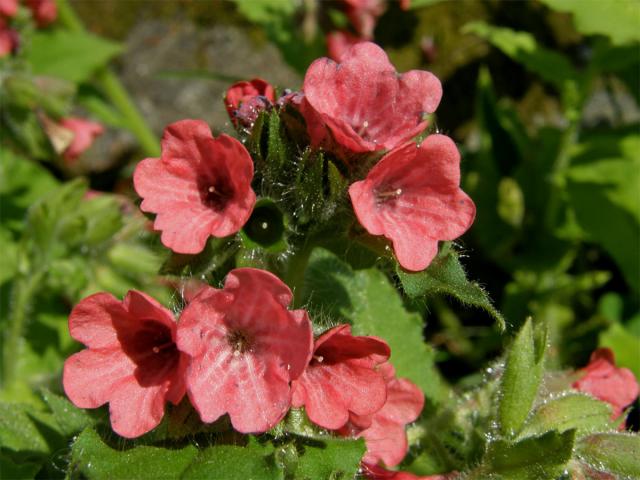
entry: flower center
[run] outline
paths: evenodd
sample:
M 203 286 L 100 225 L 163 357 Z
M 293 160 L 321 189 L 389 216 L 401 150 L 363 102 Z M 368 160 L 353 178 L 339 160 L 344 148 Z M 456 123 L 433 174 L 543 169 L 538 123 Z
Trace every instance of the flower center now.
M 234 357 L 252 350 L 253 344 L 253 340 L 251 336 L 246 332 L 242 330 L 233 330 L 228 333 L 226 338 L 233 351 Z
M 217 182 L 209 180 L 204 180 L 200 186 L 200 196 L 204 205 L 215 210 L 223 210 L 229 200 L 233 195 L 230 186 L 223 182 Z

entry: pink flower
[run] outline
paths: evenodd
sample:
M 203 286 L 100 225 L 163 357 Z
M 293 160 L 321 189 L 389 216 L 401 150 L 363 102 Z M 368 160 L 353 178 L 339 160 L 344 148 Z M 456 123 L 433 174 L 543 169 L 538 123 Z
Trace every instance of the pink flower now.
M 176 324 L 171 312 L 142 292 L 130 291 L 121 303 L 108 293 L 97 293 L 82 300 L 73 310 L 69 318 L 70 336 L 89 347 L 67 359 L 64 366 L 63 383 L 66 394 L 75 405 L 81 408 L 95 408 L 109 402 L 111 424 L 114 431 L 127 438 L 134 438 L 151 430 L 159 424 L 164 414 L 164 407 L 166 400 L 178 405 L 185 393 L 184 372 L 186 368 L 187 357 L 179 352 L 175 344 Z
M 387 363 L 380 368 L 387 382 L 387 400 L 383 407 L 373 415 L 365 416 L 351 415 L 350 423 L 339 432 L 344 435 L 353 435 L 358 438 L 363 437 L 366 443 L 367 450 L 362 462 L 373 464 L 383 461 L 387 467 L 396 466 L 402 461 L 408 450 L 408 442 L 405 430 L 405 425 L 417 419 L 424 405 L 424 397 L 419 388 L 408 380 L 395 377 L 395 371 L 391 364 Z
M 408 472 L 387 470 L 381 466 L 362 462 L 361 469 L 365 479 L 372 480 L 446 480 L 455 478 L 458 474 L 458 472 L 453 472 L 443 475 L 438 475 L 418 476 Z
M 475 206 L 471 199 L 459 188 L 460 176 L 459 164 L 460 158 L 457 148 L 450 138 L 438 134 L 427 137 L 419 147 L 411 143 L 391 151 L 372 168 L 365 180 L 356 182 L 349 187 L 349 194 L 358 220 L 371 235 L 383 235 L 393 243 L 393 248 L 400 265 L 407 270 L 418 271 L 425 269 L 437 253 L 439 240 L 453 240 L 465 232 L 473 222 L 475 215 Z
M 573 383 L 572 387 L 578 390 L 589 394 L 605 402 L 609 403 L 612 407 L 612 418 L 614 419 L 620 416 L 626 406 L 632 403 L 639 396 L 639 388 L 638 383 L 634 375 L 629 369 L 616 367 L 613 352 L 608 348 L 599 348 L 592 353 L 589 364 L 579 371 L 581 378 Z
M 253 124 L 261 111 L 271 106 L 275 99 L 275 92 L 273 87 L 267 82 L 259 78 L 248 81 L 243 81 L 233 84 L 227 91 L 225 98 L 225 106 L 231 120 L 235 126 L 239 125 L 250 128 Z
M 360 36 L 365 39 L 372 39 L 377 20 L 384 12 L 386 8 L 386 4 L 385 0 L 343 0 L 346 7 L 346 13 L 351 23 Z
M 364 42 L 364 40 L 346 31 L 339 30 L 341 31 L 335 31 L 329 32 L 326 36 L 326 40 L 329 58 L 337 62 L 340 62 L 349 49 L 356 44 Z
M 13 17 L 17 13 L 18 7 L 18 0 L 0 0 L 0 16 L 8 17 L 9 18 Z
M 328 429 L 338 429 L 347 423 L 350 413 L 361 415 L 370 415 L 382 408 L 386 399 L 386 383 L 382 374 L 375 369 L 379 365 L 389 359 L 390 351 L 387 343 L 377 337 L 351 336 L 350 325 L 339 325 L 326 332 L 316 340 L 313 357 L 302 376 L 293 383 L 293 391 L 292 406 L 297 407 L 305 406 L 308 417 L 316 424 Z
M 384 51 L 373 43 L 365 42 L 355 45 L 345 53 L 340 64 L 326 58 L 315 60 L 306 72 L 303 88 L 306 100 L 315 115 L 309 115 L 302 111 L 308 124 L 313 146 L 321 146 L 330 132 L 336 144 L 351 152 L 368 152 L 384 149 L 392 149 L 412 138 L 423 130 L 427 124 L 424 115 L 435 111 L 442 95 L 442 88 L 439 80 L 430 72 L 414 70 L 398 75 Z
M 251 186 L 253 175 L 253 162 L 245 147 L 238 141 L 224 134 L 214 139 L 205 121 L 185 120 L 170 124 L 165 130 L 162 142 L 162 158 L 147 158 L 138 164 L 134 173 L 134 187 L 143 200 L 140 207 L 143 211 L 157 214 L 154 224 L 154 229 L 162 231 L 161 240 L 164 245 L 178 253 L 193 254 L 201 252 L 209 236 L 224 237 L 238 232 L 251 214 L 256 198 Z
M 57 8 L 55 0 L 26 0 L 26 4 L 32 11 L 33 16 L 38 26 L 42 28 L 52 23 L 57 17 Z
M 60 126 L 71 131 L 74 136 L 69 146 L 63 151 L 63 157 L 67 162 L 72 163 L 85 151 L 90 147 L 97 136 L 101 135 L 104 131 L 104 127 L 99 123 L 80 118 L 73 117 L 63 118 L 60 122 Z
M 266 271 L 250 268 L 239 268 L 231 271 L 226 278 L 224 289 L 207 288 L 191 301 L 181 315 L 177 338 L 178 348 L 193 357 L 186 376 L 189 398 L 204 422 L 213 422 L 227 412 L 234 428 L 242 433 L 265 432 L 277 424 L 289 410 L 291 402 L 290 382 L 301 375 L 311 356 L 313 342 L 312 327 L 305 310 L 287 310 L 292 298 L 291 290 L 274 275 Z
M 17 32 L 7 26 L 5 20 L 0 16 L 0 58 L 4 57 L 15 52 L 19 45 L 19 37 Z

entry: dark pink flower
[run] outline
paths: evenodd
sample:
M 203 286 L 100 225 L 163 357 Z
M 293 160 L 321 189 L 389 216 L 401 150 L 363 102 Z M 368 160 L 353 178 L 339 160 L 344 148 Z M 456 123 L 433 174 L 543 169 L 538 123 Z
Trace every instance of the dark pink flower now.
M 32 11 L 33 16 L 38 26 L 42 28 L 52 23 L 57 17 L 57 8 L 55 0 L 26 0 L 26 4 Z
M 206 288 L 184 309 L 180 319 L 177 338 L 178 347 L 192 357 L 186 378 L 189 397 L 204 422 L 213 422 L 226 413 L 235 429 L 243 433 L 264 432 L 276 425 L 289 410 L 291 403 L 290 382 L 301 375 L 312 354 L 313 336 L 310 322 L 306 311 L 286 309 L 293 297 L 290 289 L 274 275 L 266 271 L 250 268 L 239 268 L 231 271 L 226 278 L 224 289 Z
M 388 470 L 378 465 L 363 462 L 361 466 L 361 470 L 364 477 L 369 480 L 446 480 L 455 478 L 458 474 L 458 472 L 452 472 L 448 474 L 438 475 L 418 476 L 408 472 Z
M 373 235 L 383 235 L 393 243 L 393 248 L 400 265 L 407 270 L 418 271 L 425 269 L 437 253 L 439 240 L 453 240 L 465 232 L 473 222 L 475 215 L 475 204 L 460 188 L 459 153 L 453 141 L 446 136 L 436 134 L 426 138 L 420 146 L 410 143 L 391 151 L 372 168 L 365 180 L 356 182 L 350 186 L 349 192 L 356 216 L 364 228 Z
M 18 8 L 18 0 L 0 0 L 0 15 L 8 18 L 14 17 L 17 12 Z
M 235 126 L 240 125 L 244 127 L 251 127 L 257 118 L 260 112 L 272 105 L 275 100 L 275 92 L 273 87 L 267 82 L 259 78 L 248 81 L 243 81 L 233 84 L 227 91 L 225 97 L 225 106 L 231 120 Z
M 348 50 L 353 46 L 364 41 L 363 39 L 345 31 L 339 30 L 341 31 L 335 31 L 329 32 L 326 36 L 326 40 L 329 58 L 339 63 Z
M 63 158 L 70 163 L 74 161 L 85 151 L 90 147 L 97 136 L 101 135 L 104 131 L 104 127 L 99 123 L 81 118 L 72 117 L 64 118 L 60 122 L 60 126 L 71 131 L 74 136 L 69 146 L 63 151 Z
M 387 343 L 377 337 L 351 336 L 350 325 L 339 325 L 326 332 L 316 340 L 312 360 L 300 378 L 294 381 L 292 403 L 294 407 L 305 406 L 306 413 L 312 422 L 328 429 L 339 429 L 347 423 L 350 413 L 360 415 L 370 415 L 382 408 L 386 399 L 386 383 L 382 374 L 375 368 L 389 359 L 390 351 Z
M 362 462 L 376 465 L 380 460 L 388 467 L 396 466 L 402 461 L 408 450 L 408 442 L 405 430 L 405 425 L 416 420 L 422 410 L 424 403 L 424 396 L 419 388 L 407 379 L 395 378 L 395 371 L 391 364 L 387 363 L 380 366 L 387 383 L 387 399 L 383 407 L 373 415 L 365 416 L 351 415 L 350 420 L 346 427 L 340 430 L 341 434 L 365 439 L 367 450 Z
M 639 395 L 639 385 L 634 375 L 629 369 L 616 367 L 613 352 L 608 348 L 599 348 L 592 353 L 589 364 L 578 372 L 582 377 L 573 383 L 572 387 L 578 390 L 589 394 L 611 405 L 612 409 L 612 419 L 620 416 L 626 406 L 630 405 Z
M 214 139 L 206 122 L 195 120 L 184 120 L 169 125 L 165 130 L 162 141 L 162 158 L 147 158 L 138 164 L 134 173 L 134 185 L 137 192 L 143 199 L 141 209 L 146 212 L 157 213 L 153 228 L 162 231 L 161 241 L 164 245 L 178 253 L 193 254 L 201 252 L 209 236 L 224 237 L 238 232 L 249 218 L 256 200 L 251 184 L 253 176 L 253 162 L 245 147 L 232 137 L 223 134 Z
M 355 45 L 344 54 L 340 64 L 328 58 L 315 60 L 306 72 L 303 88 L 305 99 L 315 115 L 308 115 L 302 111 L 309 126 L 309 132 L 313 146 L 321 146 L 330 132 L 336 144 L 351 152 L 368 152 L 384 149 L 392 149 L 417 135 L 426 127 L 425 114 L 434 112 L 442 95 L 442 88 L 439 80 L 430 72 L 414 70 L 398 75 L 383 49 L 372 43 L 364 42 Z
M 148 432 L 159 424 L 164 414 L 164 407 L 166 400 L 178 405 L 185 393 L 184 373 L 188 358 L 177 350 L 175 341 L 176 323 L 170 311 L 142 292 L 129 291 L 122 303 L 108 293 L 97 293 L 82 300 L 73 310 L 69 318 L 70 336 L 89 347 L 67 359 L 64 366 L 63 383 L 66 394 L 75 405 L 81 408 L 95 408 L 109 402 L 111 424 L 114 431 L 127 438 L 133 438 Z
M 372 39 L 377 20 L 384 12 L 386 8 L 386 0 L 343 0 L 346 7 L 346 13 L 351 23 L 360 36 L 365 39 Z

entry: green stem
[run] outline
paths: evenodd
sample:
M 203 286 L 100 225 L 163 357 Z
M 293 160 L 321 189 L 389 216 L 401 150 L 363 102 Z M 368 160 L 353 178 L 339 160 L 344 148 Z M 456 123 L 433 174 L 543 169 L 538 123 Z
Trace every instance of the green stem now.
M 118 109 L 125 121 L 127 126 L 137 139 L 141 147 L 146 155 L 156 157 L 160 155 L 159 141 L 142 116 L 121 82 L 109 67 L 105 67 L 96 72 L 96 81 L 114 106 Z M 66 0 L 57 0 L 59 23 L 69 30 L 79 32 L 86 32 L 85 28 L 78 16 Z
M 23 332 L 31 299 L 40 285 L 43 273 L 37 273 L 27 277 L 17 278 L 13 286 L 12 297 L 8 320 L 8 327 L 5 333 L 3 349 L 3 386 L 9 385 L 14 379 L 16 372 L 17 362 L 20 357 L 20 348 L 22 340 Z
M 286 272 L 284 280 L 287 285 L 291 288 L 294 294 L 293 308 L 300 308 L 302 303 L 302 293 L 305 273 L 307 268 L 310 256 L 313 249 L 313 244 L 308 241 L 288 259 Z

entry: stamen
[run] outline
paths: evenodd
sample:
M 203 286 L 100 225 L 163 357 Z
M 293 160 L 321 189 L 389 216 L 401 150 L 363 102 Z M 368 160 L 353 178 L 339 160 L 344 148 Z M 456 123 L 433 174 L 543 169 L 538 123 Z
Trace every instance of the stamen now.
M 392 197 L 397 197 L 401 195 L 403 191 L 401 188 L 397 188 L 397 189 L 380 192 L 376 192 L 376 196 L 381 199 L 384 199 Z
M 315 360 L 319 363 L 322 363 L 324 359 L 323 356 L 317 355 L 319 356 L 314 355 L 313 358 Z
M 158 346 L 154 346 L 152 349 L 153 352 L 157 354 L 158 353 L 161 351 L 174 346 L 174 342 L 172 341 L 168 341 L 170 342 L 167 342 Z
M 357 133 L 359 136 L 363 136 L 365 134 L 367 129 L 369 125 L 368 121 L 365 120 L 362 124 L 360 128 L 358 129 Z

